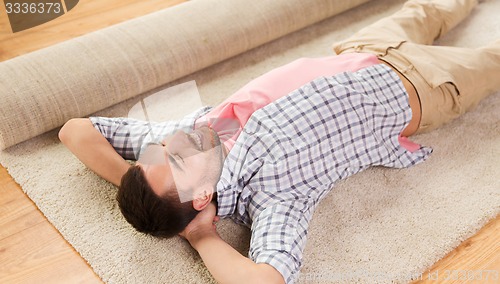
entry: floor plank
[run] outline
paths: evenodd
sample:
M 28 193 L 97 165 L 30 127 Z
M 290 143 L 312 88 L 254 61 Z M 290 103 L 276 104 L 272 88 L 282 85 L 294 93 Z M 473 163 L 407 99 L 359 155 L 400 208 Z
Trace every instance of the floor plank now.
M 429 271 L 424 272 L 421 277 L 415 284 L 434 283 L 438 282 L 455 283 L 473 282 L 476 283 L 500 283 L 500 214 L 485 226 L 475 235 L 468 239 L 433 266 Z
M 12 58 L 33 51 L 94 31 L 134 18 L 173 6 L 186 1 L 187 0 L 150 0 L 146 1 L 128 0 L 80 0 L 77 6 L 64 15 L 54 20 L 33 28 L 13 34 L 9 24 L 7 15 L 2 7 L 0 14 L 0 62 Z
M 26 196 L 20 187 L 10 176 L 4 167 L 0 165 L 0 283 L 103 283 L 100 279 L 80 256 L 65 240 L 59 233 L 47 220 L 32 201 Z

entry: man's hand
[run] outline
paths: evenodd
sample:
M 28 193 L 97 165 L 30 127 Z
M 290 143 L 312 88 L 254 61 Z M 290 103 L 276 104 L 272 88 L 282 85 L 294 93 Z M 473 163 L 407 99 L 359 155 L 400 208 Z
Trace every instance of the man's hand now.
M 227 283 L 284 283 L 284 280 L 280 273 L 272 266 L 263 263 L 257 264 L 242 255 L 221 239 L 216 230 L 215 222 L 219 221 L 219 217 L 216 214 L 216 206 L 211 203 L 201 211 L 179 235 L 187 239 L 193 248 L 197 250 L 207 267 L 218 283 L 224 284 Z
M 179 235 L 183 237 L 189 241 L 192 246 L 196 249 L 195 244 L 200 240 L 206 236 L 218 236 L 215 223 L 219 221 L 219 217 L 215 215 L 216 213 L 216 207 L 212 202 L 200 212 L 198 214 Z

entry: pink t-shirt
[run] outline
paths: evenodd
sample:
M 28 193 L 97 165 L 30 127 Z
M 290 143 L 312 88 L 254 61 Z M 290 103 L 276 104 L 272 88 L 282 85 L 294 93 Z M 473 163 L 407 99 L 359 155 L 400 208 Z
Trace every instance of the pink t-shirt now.
M 315 58 L 301 58 L 281 67 L 275 69 L 251 81 L 204 116 L 198 119 L 196 123 L 208 123 L 218 134 L 225 146 L 229 149 L 230 151 L 241 131 L 252 114 L 257 110 L 275 101 L 315 79 L 319 77 L 323 77 L 334 76 L 339 73 L 344 72 L 353 72 L 380 63 L 375 55 L 364 53 L 348 53 L 329 57 Z M 421 148 L 420 146 L 406 139 L 400 142 L 403 147 L 410 151 Z

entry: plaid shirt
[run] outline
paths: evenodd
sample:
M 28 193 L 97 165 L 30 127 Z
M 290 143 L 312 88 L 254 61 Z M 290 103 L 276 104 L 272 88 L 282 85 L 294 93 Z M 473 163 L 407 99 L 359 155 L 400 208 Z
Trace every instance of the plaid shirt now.
M 176 131 L 181 130 L 188 132 L 193 129 L 197 119 L 210 111 L 212 107 L 204 107 L 188 115 L 178 121 L 151 122 L 129 118 L 120 117 L 116 118 L 100 117 L 89 117 L 94 126 L 107 140 L 114 148 L 117 153 L 125 159 L 132 160 L 137 160 L 141 153 L 148 144 L 159 143 L 167 136 L 175 133 Z
M 333 77 L 320 77 L 292 92 L 288 95 L 258 110 L 251 116 L 226 159 L 217 189 L 218 216 L 231 218 L 237 222 L 250 227 L 252 232 L 249 257 L 257 263 L 268 263 L 277 269 L 289 284 L 297 279 L 302 262 L 302 256 L 305 246 L 309 222 L 318 203 L 332 188 L 336 182 L 371 166 L 382 166 L 400 168 L 411 166 L 424 160 L 432 152 L 430 148 L 422 147 L 413 153 L 405 149 L 398 143 L 398 136 L 411 120 L 411 111 L 408 101 L 408 96 L 397 74 L 385 65 L 379 64 L 352 73 L 346 72 Z M 147 139 L 149 128 L 145 122 L 116 119 L 92 118 L 94 124 L 120 153 L 134 152 L 127 144 L 144 143 Z M 196 117 L 207 113 L 205 108 L 177 123 L 153 124 L 163 134 L 173 133 L 175 127 L 193 127 Z

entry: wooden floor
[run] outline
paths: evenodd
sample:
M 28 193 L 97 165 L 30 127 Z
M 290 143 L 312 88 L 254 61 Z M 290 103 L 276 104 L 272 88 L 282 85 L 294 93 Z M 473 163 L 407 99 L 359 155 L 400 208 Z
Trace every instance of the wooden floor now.
M 0 283 L 103 283 L 100 279 L 74 249 L 64 239 L 23 192 L 19 185 L 15 183 L 4 168 L 0 165 Z M 10 29 L 4 8 L 0 9 L 0 62 L 104 27 L 177 4 L 185 0 L 150 0 L 146 1 L 130 0 L 80 0 L 79 4 L 67 14 L 53 21 L 25 31 L 13 34 Z M 474 283 L 498 283 L 500 268 L 500 216 L 486 225 L 478 234 L 467 240 L 427 271 L 422 274 L 420 283 L 434 283 L 446 281 L 446 283 L 464 283 L 468 276 L 475 277 Z
M 19 186 L 15 183 L 4 168 L 0 166 L 0 283 L 101 283 L 99 278 L 88 265 L 45 218 L 35 205 L 23 192 Z
M 175 5 L 186 1 L 184 0 L 149 0 L 145 1 L 133 0 L 80 0 L 77 6 L 66 14 L 54 20 L 34 28 L 13 34 L 9 25 L 7 15 L 3 6 L 0 9 L 0 61 L 2 61 L 45 47 L 115 24 L 143 15 Z

